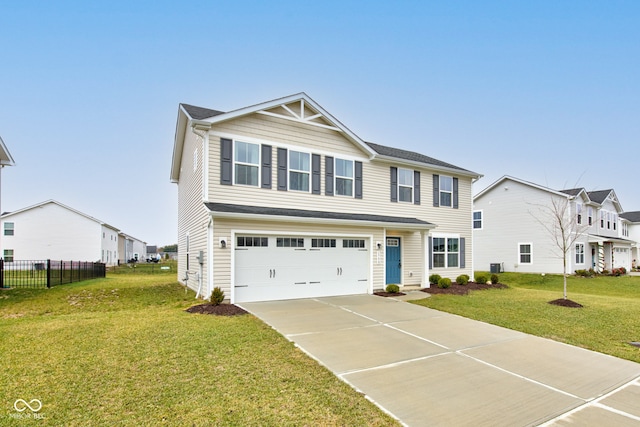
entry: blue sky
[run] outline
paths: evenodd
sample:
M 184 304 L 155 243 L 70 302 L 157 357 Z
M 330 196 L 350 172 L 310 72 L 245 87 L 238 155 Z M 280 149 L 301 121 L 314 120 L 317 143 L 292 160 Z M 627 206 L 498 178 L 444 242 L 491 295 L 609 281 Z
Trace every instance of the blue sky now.
M 176 2 L 164 1 L 46 2 L 0 0 L 0 133 L 18 165 L 2 170 L 2 211 L 12 211 L 52 198 L 107 222 L 150 244 L 164 245 L 177 242 L 177 186 L 168 182 L 178 103 L 183 102 L 226 111 L 304 91 L 361 138 L 372 142 L 413 150 L 485 175 L 473 188 L 476 193 L 506 174 L 558 189 L 581 186 L 590 190 L 614 188 L 625 211 L 640 210 L 638 167 L 640 151 L 640 1 L 622 1 L 338 1 L 308 2 L 208 1 Z

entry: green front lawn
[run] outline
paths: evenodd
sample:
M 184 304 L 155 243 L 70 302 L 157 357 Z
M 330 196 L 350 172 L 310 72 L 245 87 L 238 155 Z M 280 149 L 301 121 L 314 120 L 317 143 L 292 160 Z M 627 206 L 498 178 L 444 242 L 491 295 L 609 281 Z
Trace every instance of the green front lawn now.
M 567 298 L 583 305 L 583 308 L 569 308 L 552 305 L 548 302 L 562 297 L 562 275 L 551 275 L 504 273 L 500 275 L 500 282 L 509 285 L 509 289 L 470 292 L 468 296 L 436 295 L 414 302 L 417 304 L 475 319 L 578 346 L 634 361 L 640 363 L 640 349 L 628 343 L 640 341 L 640 277 L 603 277 L 590 278 L 568 277 Z
M 276 332 L 251 315 L 224 317 L 188 314 L 183 310 L 194 303 L 194 294 L 175 283 L 175 271 L 156 272 L 152 274 L 109 274 L 107 278 L 42 290 L 16 289 L 0 291 L 0 425 L 76 426 L 95 425 L 186 425 L 263 426 L 268 425 L 389 426 L 398 424 L 346 384 L 304 354 Z M 36 414 L 15 411 L 14 404 L 17 399 L 42 401 L 42 409 Z

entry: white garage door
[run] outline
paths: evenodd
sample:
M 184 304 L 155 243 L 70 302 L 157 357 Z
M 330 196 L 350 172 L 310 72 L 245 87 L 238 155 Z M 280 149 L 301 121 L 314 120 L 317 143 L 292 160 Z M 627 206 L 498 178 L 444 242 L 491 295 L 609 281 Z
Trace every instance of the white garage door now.
M 369 239 L 337 237 L 237 235 L 234 247 L 234 302 L 264 301 L 367 293 L 369 288 L 369 266 L 370 260 Z

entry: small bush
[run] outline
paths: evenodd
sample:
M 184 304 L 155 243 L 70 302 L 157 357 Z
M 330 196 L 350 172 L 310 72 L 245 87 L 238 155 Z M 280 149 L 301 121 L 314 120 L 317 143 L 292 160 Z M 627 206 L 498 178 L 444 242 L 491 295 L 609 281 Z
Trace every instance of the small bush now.
M 487 282 L 488 278 L 486 274 L 482 273 L 477 273 L 475 276 L 475 282 L 478 283 L 484 284 Z
M 611 272 L 611 275 L 614 276 L 618 276 L 625 275 L 626 273 L 626 269 L 623 267 L 619 267 L 621 268 L 613 268 Z
M 429 276 L 429 283 L 432 284 L 436 285 L 438 284 L 440 279 L 441 279 L 441 276 L 437 274 L 433 274 Z
M 214 305 L 219 305 L 223 302 L 224 298 L 224 293 L 221 289 L 220 287 L 215 287 L 213 290 L 211 297 L 211 303 Z
M 440 288 L 445 289 L 450 288 L 452 283 L 450 278 L 440 278 L 437 285 Z
M 496 274 L 492 274 L 490 279 L 492 284 L 498 284 L 499 282 L 499 276 Z
M 467 285 L 469 281 L 469 276 L 465 274 L 461 274 L 463 275 L 459 275 L 456 279 L 456 283 L 460 285 Z
M 587 270 L 581 269 L 583 270 L 576 270 L 575 273 L 577 276 L 584 277 L 592 277 L 595 275 L 595 271 L 592 269 Z
M 399 286 L 395 284 L 390 284 L 386 286 L 386 292 L 391 293 L 399 293 Z

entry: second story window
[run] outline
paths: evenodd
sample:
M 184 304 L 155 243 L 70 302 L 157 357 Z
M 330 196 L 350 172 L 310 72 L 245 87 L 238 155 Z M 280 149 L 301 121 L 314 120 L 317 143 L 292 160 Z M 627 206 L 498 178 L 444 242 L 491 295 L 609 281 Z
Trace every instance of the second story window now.
M 12 222 L 5 222 L 4 225 L 4 235 L 7 236 L 13 236 L 14 234 L 14 223 Z
M 577 224 L 582 224 L 582 204 L 578 203 L 576 205 L 576 212 L 577 216 L 576 221 L 577 219 Z
M 414 171 L 406 169 L 398 168 L 398 200 L 404 202 L 413 202 L 414 175 Z
M 588 207 L 588 225 L 591 226 L 593 222 L 593 209 L 592 207 Z
M 474 211 L 473 214 L 473 229 L 482 229 L 482 211 Z
M 309 192 L 310 172 L 310 154 L 294 151 L 289 151 L 289 186 L 290 190 Z
M 336 158 L 335 161 L 335 191 L 336 195 L 353 196 L 353 174 L 354 170 L 353 165 L 353 161 Z
M 235 179 L 235 183 L 245 185 L 258 186 L 259 178 L 259 154 L 260 148 L 258 144 L 254 144 L 237 141 L 235 143 L 234 161 Z
M 600 228 L 604 228 L 604 225 L 605 211 L 600 210 Z
M 439 178 L 440 182 L 439 181 L 440 201 L 440 206 L 452 206 L 453 186 L 453 178 L 448 176 L 442 176 L 442 174 Z

